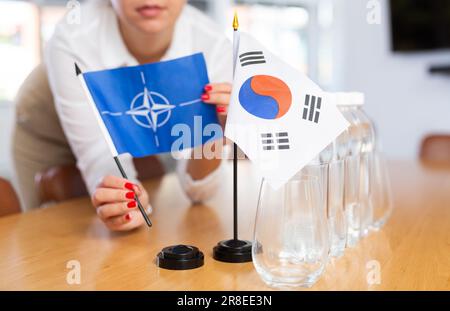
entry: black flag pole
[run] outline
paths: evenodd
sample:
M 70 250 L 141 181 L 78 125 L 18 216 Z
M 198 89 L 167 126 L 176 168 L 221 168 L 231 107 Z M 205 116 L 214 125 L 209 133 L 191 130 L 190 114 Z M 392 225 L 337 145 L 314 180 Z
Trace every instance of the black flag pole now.
M 134 198 L 137 203 L 139 209 L 148 227 L 152 227 L 152 223 L 146 212 L 139 199 L 136 193 Z M 121 174 L 124 179 L 128 179 L 128 178 L 125 171 L 124 170 L 118 157 L 114 155 L 114 159 L 117 166 Z
M 233 238 L 236 242 L 238 239 L 238 202 L 237 193 L 238 189 L 237 185 L 238 163 L 237 159 L 238 155 L 238 151 L 237 153 L 238 148 L 236 143 L 233 143 L 233 230 Z
M 152 223 L 146 212 L 139 199 L 137 195 L 135 194 L 134 198 L 137 203 L 139 209 L 148 227 L 152 227 Z M 114 156 L 114 159 L 117 166 L 123 178 L 128 179 L 128 178 L 125 171 L 122 166 L 118 156 Z M 75 67 L 76 75 L 78 76 L 82 74 L 82 72 L 76 63 L 75 62 Z
M 238 235 L 238 178 L 238 147 L 236 143 L 233 143 L 233 239 L 220 241 L 213 249 L 213 258 L 219 261 L 233 263 L 237 263 L 248 262 L 252 260 L 251 249 L 252 245 L 250 241 L 243 240 L 239 240 Z M 235 12 L 232 25 L 234 33 L 233 38 L 233 78 L 234 78 L 238 49 L 238 43 L 239 37 L 238 28 L 239 26 L 237 14 Z
M 233 238 L 236 242 L 238 239 L 238 186 L 237 188 L 238 180 L 238 148 L 237 144 L 233 141 L 233 230 Z M 237 14 L 235 13 L 232 26 L 233 26 L 234 37 L 232 41 L 238 41 L 236 37 L 239 25 L 238 21 Z M 234 42 L 233 61 L 233 79 L 235 75 L 236 58 L 237 54 L 236 47 L 238 44 Z

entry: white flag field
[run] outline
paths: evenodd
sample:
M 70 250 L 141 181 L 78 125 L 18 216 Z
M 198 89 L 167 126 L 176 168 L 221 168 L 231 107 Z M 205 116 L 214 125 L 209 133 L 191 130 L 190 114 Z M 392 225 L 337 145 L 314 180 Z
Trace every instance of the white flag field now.
M 305 75 L 282 61 L 271 53 L 252 37 L 244 33 L 240 33 L 238 52 L 230 104 L 225 131 L 225 136 L 235 142 L 253 163 L 258 171 L 269 183 L 275 189 L 280 187 L 310 162 L 329 144 L 346 129 L 349 125 L 336 106 L 331 97 Z

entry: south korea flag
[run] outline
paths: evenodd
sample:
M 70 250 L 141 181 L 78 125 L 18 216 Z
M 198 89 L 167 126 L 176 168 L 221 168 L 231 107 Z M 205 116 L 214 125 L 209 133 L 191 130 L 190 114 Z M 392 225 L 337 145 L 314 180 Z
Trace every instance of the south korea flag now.
M 244 33 L 240 33 L 236 60 L 235 75 L 225 132 L 225 136 L 235 142 L 255 165 L 262 176 L 275 188 L 280 187 L 314 158 L 321 151 L 348 127 L 348 123 L 337 108 L 331 97 L 305 75 L 293 68 L 276 57 L 250 36 Z

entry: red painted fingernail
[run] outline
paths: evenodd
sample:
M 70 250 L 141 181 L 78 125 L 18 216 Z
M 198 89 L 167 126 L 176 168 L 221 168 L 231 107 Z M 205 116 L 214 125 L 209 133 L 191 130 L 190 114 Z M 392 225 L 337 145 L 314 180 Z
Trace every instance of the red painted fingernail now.
M 126 194 L 126 198 L 129 199 L 133 199 L 135 195 L 134 192 L 127 192 Z
M 207 84 L 204 88 L 205 91 L 211 91 L 212 90 L 212 86 L 208 84 L 208 86 Z
M 207 94 L 203 94 L 201 97 L 202 100 L 209 100 L 210 96 Z
M 134 190 L 133 186 L 134 187 L 135 186 L 131 183 L 128 182 L 124 184 L 126 185 L 124 186 L 125 188 L 130 190 Z
M 131 215 L 130 214 L 126 214 L 125 217 L 125 218 L 127 221 L 131 220 Z
M 216 110 L 218 113 L 222 113 L 226 111 L 226 108 L 224 107 L 218 106 L 217 105 Z
M 128 203 L 127 206 L 128 208 L 132 208 L 136 207 L 136 201 L 132 201 Z

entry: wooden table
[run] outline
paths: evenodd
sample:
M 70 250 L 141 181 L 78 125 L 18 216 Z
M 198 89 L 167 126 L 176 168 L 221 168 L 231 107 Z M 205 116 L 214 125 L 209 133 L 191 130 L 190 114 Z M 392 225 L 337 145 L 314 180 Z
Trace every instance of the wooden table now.
M 149 181 L 144 185 L 149 189 L 154 209 L 152 229 L 142 228 L 133 232 L 122 234 L 109 232 L 97 217 L 87 198 L 73 200 L 44 209 L 0 219 L 0 290 L 80 290 L 265 290 L 270 289 L 260 279 L 251 263 L 229 264 L 215 261 L 212 257 L 212 248 L 219 240 L 232 237 L 232 217 L 231 169 L 230 165 L 230 176 L 225 180 L 218 196 L 206 205 L 192 206 L 183 194 L 178 181 L 174 175 L 168 175 L 158 181 Z M 387 224 L 381 231 L 372 233 L 355 248 L 346 250 L 344 256 L 329 263 L 324 274 L 312 289 L 317 290 L 450 290 L 450 170 L 427 168 L 415 162 L 396 161 L 390 163 L 394 195 L 395 211 Z M 157 268 L 154 263 L 155 256 L 162 247 L 180 243 L 195 244 L 205 253 L 205 265 L 198 269 L 187 271 L 171 271 Z M 251 239 L 258 192 L 258 178 L 247 163 L 241 163 L 239 183 L 240 216 L 239 229 L 243 238 Z M 66 283 L 67 263 L 72 260 L 78 260 L 81 268 L 81 284 L 70 285 Z M 368 284 L 367 277 L 374 259 L 380 263 L 381 284 Z

